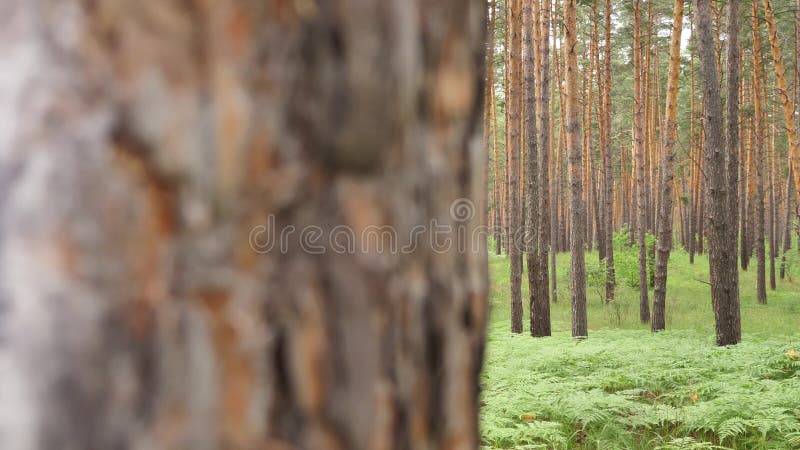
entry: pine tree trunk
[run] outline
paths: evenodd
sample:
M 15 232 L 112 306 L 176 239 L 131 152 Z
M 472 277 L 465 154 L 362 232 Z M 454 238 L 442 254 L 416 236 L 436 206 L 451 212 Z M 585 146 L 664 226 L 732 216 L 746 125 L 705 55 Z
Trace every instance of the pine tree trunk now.
M 605 24 L 604 75 L 603 92 L 604 112 L 601 119 L 604 123 L 604 141 L 601 145 L 603 163 L 603 197 L 605 206 L 604 215 L 604 244 L 606 267 L 606 301 L 612 301 L 615 297 L 615 289 L 616 285 L 613 240 L 614 224 L 613 203 L 614 191 L 613 172 L 611 156 L 611 71 L 611 29 L 612 25 L 611 18 L 612 7 L 611 0 L 605 0 Z
M 662 129 L 662 158 L 660 168 L 661 175 L 658 204 L 659 208 L 659 217 L 653 309 L 652 326 L 652 331 L 659 331 L 665 329 L 665 310 L 666 300 L 667 266 L 672 246 L 673 230 L 673 211 L 674 147 L 677 129 L 677 105 L 678 81 L 680 70 L 680 46 L 683 21 L 684 0 L 675 0 L 673 8 L 673 26 L 670 41 L 670 54 L 667 83 L 666 109 Z
M 772 129 L 772 135 L 770 149 L 771 150 L 768 154 L 768 166 L 769 164 L 768 181 L 769 217 L 769 278 L 770 290 L 776 291 L 776 273 L 775 268 L 776 246 L 776 222 L 777 216 L 775 211 L 776 207 L 775 203 L 774 186 L 774 175 L 775 147 L 774 143 L 775 139 L 775 128 L 773 124 Z
M 550 188 L 551 179 L 550 175 L 551 135 L 552 126 L 551 119 L 550 47 L 550 18 L 552 6 L 551 0 L 544 0 L 541 5 L 539 17 L 539 37 L 538 41 L 540 62 L 538 107 L 539 125 L 538 145 L 540 150 L 539 203 L 539 208 L 541 212 L 539 224 L 539 271 L 537 275 L 537 295 L 541 300 L 542 309 L 547 305 L 549 317 L 549 305 L 551 297 L 553 302 L 557 302 L 557 290 L 555 259 L 555 251 L 552 244 L 553 240 L 553 223 L 557 209 L 556 201 L 551 203 Z M 548 291 L 548 282 L 552 275 L 552 290 Z M 552 264 L 552 269 L 548 270 L 548 263 Z
M 564 0 L 563 6 L 566 54 L 565 76 L 566 82 L 566 109 L 567 120 L 566 127 L 567 145 L 569 156 L 570 212 L 570 221 L 572 229 L 570 236 L 572 315 L 572 337 L 584 338 L 588 336 L 586 294 L 586 278 L 584 237 L 585 211 L 583 203 L 582 166 L 580 116 L 578 81 L 576 5 L 576 0 Z
M 791 186 L 793 182 L 792 175 L 790 172 L 787 177 L 785 195 L 786 200 L 785 203 L 785 220 L 783 232 L 783 250 L 781 258 L 780 279 L 784 281 L 786 274 L 786 255 L 791 248 L 791 239 L 792 204 L 793 186 Z M 791 173 L 791 168 L 789 170 Z
M 647 225 L 647 188 L 645 184 L 645 167 L 644 126 L 643 122 L 645 113 L 645 87 L 642 82 L 643 73 L 647 70 L 642 64 L 640 4 L 640 0 L 634 0 L 633 6 L 634 10 L 634 47 L 633 51 L 634 81 L 634 141 L 636 164 L 637 210 L 639 269 L 640 321 L 644 323 L 650 322 L 650 315 L 648 293 L 647 251 L 646 241 Z
M 739 131 L 740 75 L 739 71 L 741 58 L 738 38 L 740 29 L 739 22 L 739 0 L 728 0 L 727 27 L 727 55 L 726 59 L 727 69 L 727 99 L 726 103 L 727 111 L 727 122 L 726 148 L 728 191 L 728 236 L 727 240 L 733 258 L 729 261 L 730 276 L 732 283 L 730 287 L 732 297 L 739 299 L 738 244 L 738 195 L 739 183 L 738 179 L 739 165 L 738 157 L 740 140 Z
M 526 175 L 527 190 L 526 201 L 527 206 L 526 237 L 529 295 L 529 315 L 530 331 L 532 336 L 550 336 L 550 321 L 549 300 L 542 295 L 538 278 L 540 272 L 539 235 L 539 227 L 540 213 L 539 205 L 540 169 L 539 165 L 540 154 L 537 144 L 538 137 L 536 119 L 537 111 L 535 57 L 535 48 L 532 35 L 538 31 L 534 26 L 534 19 L 531 1 L 526 0 L 523 10 L 524 18 L 523 24 L 524 36 L 525 110 L 525 142 L 527 150 L 526 157 L 527 170 Z M 545 279 L 544 291 L 548 290 Z
M 521 0 L 510 0 L 509 28 L 510 38 L 510 69 L 509 92 L 507 98 L 508 117 L 510 134 L 509 161 L 509 233 L 508 237 L 509 243 L 511 310 L 511 331 L 515 333 L 522 333 L 522 317 L 523 313 L 521 287 L 522 267 L 522 253 L 524 241 L 524 228 L 521 223 L 520 186 L 521 122 L 522 96 L 520 75 L 522 50 L 521 30 Z
M 691 179 L 690 183 L 689 225 L 689 250 L 690 264 L 694 264 L 696 244 L 697 219 L 696 206 L 698 204 L 697 191 L 697 183 L 699 179 L 700 156 L 698 154 L 698 148 L 695 130 L 695 123 L 696 119 L 695 110 L 695 55 L 694 50 L 696 41 L 694 29 L 694 10 L 690 16 L 690 28 L 691 32 L 689 48 L 690 48 L 690 155 Z
M 753 132 L 754 140 L 752 149 L 755 187 L 754 209 L 755 213 L 755 227 L 754 244 L 757 261 L 757 300 L 759 304 L 766 304 L 767 300 L 766 289 L 765 235 L 764 187 L 763 180 L 764 141 L 763 130 L 763 121 L 764 115 L 762 105 L 762 93 L 761 80 L 759 68 L 761 59 L 760 50 L 760 37 L 757 2 L 753 2 L 752 30 L 753 34 L 753 56 L 754 60 L 753 83 L 754 115 L 754 128 Z
M 762 0 L 765 12 L 765 21 L 767 26 L 769 41 L 774 63 L 775 78 L 777 83 L 777 92 L 782 108 L 788 143 L 789 161 L 795 180 L 796 195 L 800 198 L 800 144 L 797 133 L 795 118 L 795 105 L 792 97 L 789 92 L 784 65 L 780 40 L 777 29 L 771 0 Z
M 494 241 L 496 255 L 502 255 L 502 222 L 501 187 L 500 154 L 498 146 L 494 77 L 495 34 L 497 10 L 497 0 L 490 0 L 490 18 L 488 30 L 488 45 L 486 73 L 488 101 L 484 111 L 486 118 L 485 128 L 491 127 L 491 136 L 485 131 L 486 135 L 492 139 L 494 179 L 492 197 L 493 195 L 494 212 L 492 224 L 492 233 Z M 489 144 L 487 139 L 487 149 Z
M 0 129 L 2 182 L 0 250 L 4 263 L 0 270 L 3 296 L 2 345 L 5 394 L 0 410 L 0 447 L 8 449 L 420 449 L 477 449 L 479 382 L 487 307 L 486 245 L 463 252 L 419 247 L 414 253 L 340 252 L 325 238 L 312 243 L 314 255 L 292 236 L 284 250 L 268 247 L 269 233 L 291 226 L 330 233 L 338 225 L 358 233 L 368 226 L 392 226 L 399 238 L 434 219 L 456 223 L 470 237 L 481 219 L 479 212 L 451 218 L 450 207 L 459 198 L 483 204 L 486 151 L 481 144 L 484 8 L 482 1 L 336 1 L 337 14 L 293 7 L 282 1 L 197 3 L 6 0 L 0 55 L 16 66 L 0 86 L 0 99 L 34 99 L 3 105 L 13 113 Z M 425 29 L 420 28 L 418 12 L 425 7 Z
M 727 228 L 731 224 L 728 212 L 728 187 L 726 177 L 726 154 L 718 150 L 726 148 L 723 130 L 723 118 L 711 14 L 711 0 L 695 0 L 697 42 L 700 61 L 705 123 L 703 153 L 707 178 L 708 200 L 706 219 L 708 223 L 710 279 L 713 309 L 715 316 L 717 346 L 737 344 L 741 339 L 741 328 L 738 298 L 734 295 L 737 291 L 731 288 L 735 281 L 730 269 L 732 261 L 735 257 L 734 243 L 728 242 L 730 234 Z

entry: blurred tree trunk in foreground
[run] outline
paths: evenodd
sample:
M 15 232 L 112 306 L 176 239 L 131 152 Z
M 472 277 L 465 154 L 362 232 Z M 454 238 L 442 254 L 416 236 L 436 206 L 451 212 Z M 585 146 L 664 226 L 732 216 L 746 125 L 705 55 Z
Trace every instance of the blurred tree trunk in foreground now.
M 477 447 L 478 392 L 486 314 L 486 247 L 471 235 L 482 213 L 455 201 L 485 192 L 481 115 L 485 5 L 480 1 L 379 0 L 166 2 L 9 0 L 3 4 L 0 152 L 0 288 L 1 448 L 276 449 L 471 449 Z M 342 240 L 328 242 L 341 224 L 359 236 L 374 225 L 395 227 L 398 247 L 415 237 L 414 252 L 380 252 L 376 246 L 343 252 Z M 431 230 L 411 234 L 434 219 L 463 233 L 468 247 L 431 247 Z M 284 249 L 268 248 L 267 235 L 296 226 Z M 298 235 L 304 226 L 318 226 L 312 237 L 303 251 Z

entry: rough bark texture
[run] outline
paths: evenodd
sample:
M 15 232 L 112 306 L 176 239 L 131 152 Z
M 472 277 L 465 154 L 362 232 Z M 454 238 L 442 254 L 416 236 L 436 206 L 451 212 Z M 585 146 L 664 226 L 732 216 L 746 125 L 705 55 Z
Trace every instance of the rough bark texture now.
M 729 269 L 730 270 L 732 297 L 739 299 L 738 242 L 738 215 L 739 163 L 738 159 L 740 142 L 739 130 L 740 76 L 740 61 L 741 63 L 739 40 L 739 0 L 728 0 L 727 23 L 727 55 L 726 59 L 727 85 L 726 156 L 727 160 L 728 204 L 727 217 L 729 221 L 728 228 L 728 243 L 733 254 Z
M 717 346 L 737 344 L 741 339 L 741 327 L 739 309 L 739 299 L 735 296 L 736 290 L 732 289 L 734 281 L 730 272 L 731 260 L 735 258 L 735 243 L 728 242 L 729 232 L 727 228 L 730 223 L 727 216 L 728 200 L 727 170 L 722 109 L 710 4 L 711 0 L 695 0 L 696 27 L 704 109 L 704 130 L 703 153 L 708 202 L 705 209 L 708 227 L 710 278 L 712 301 L 715 317 Z
M 644 121 L 645 104 L 644 87 L 642 81 L 642 74 L 647 69 L 642 67 L 640 0 L 634 0 L 634 40 L 633 59 L 634 81 L 634 129 L 633 129 L 636 165 L 637 207 L 637 235 L 639 262 L 640 322 L 647 323 L 650 319 L 648 292 L 646 232 L 647 234 L 647 190 L 645 184 L 645 172 Z
M 539 254 L 540 258 L 536 283 L 540 292 L 542 304 L 557 301 L 555 267 L 555 254 L 552 243 L 554 234 L 552 230 L 556 208 L 555 201 L 551 205 L 550 194 L 550 173 L 551 133 L 550 94 L 551 88 L 550 77 L 550 20 L 552 5 L 551 0 L 543 0 L 541 5 L 539 19 L 539 37 L 538 41 L 540 62 L 538 107 L 537 111 L 539 122 L 538 147 L 540 151 L 539 202 L 540 217 L 539 228 Z M 550 274 L 548 256 L 552 258 L 552 289 L 548 291 Z
M 550 336 L 550 318 L 549 301 L 544 297 L 538 281 L 541 259 L 539 253 L 539 222 L 542 210 L 539 209 L 539 189 L 540 185 L 539 150 L 537 146 L 538 136 L 536 118 L 537 107 L 536 90 L 536 77 L 534 59 L 535 50 L 532 34 L 538 31 L 534 26 L 533 13 L 531 1 L 526 0 L 523 10 L 525 97 L 525 134 L 526 156 L 526 182 L 527 186 L 526 197 L 527 214 L 525 228 L 529 294 L 529 316 L 530 332 L 532 336 Z M 547 283 L 545 278 L 544 292 L 546 295 Z
M 326 236 L 339 224 L 360 233 L 370 226 L 393 226 L 399 239 L 433 219 L 460 227 L 470 237 L 481 213 L 450 217 L 454 200 L 469 197 L 478 205 L 485 186 L 481 123 L 485 3 L 479 1 L 341 0 L 326 2 L 247 1 L 185 2 L 103 0 L 85 1 L 6 0 L 3 5 L 0 54 L 8 69 L 0 85 L 3 125 L 0 129 L 0 258 L 0 292 L 3 304 L 0 351 L 4 386 L 0 412 L 0 447 L 7 449 L 422 449 L 477 449 L 478 392 L 487 308 L 486 248 L 481 243 L 465 252 L 439 250 L 421 244 L 414 253 L 340 252 L 325 239 L 305 241 L 321 254 L 303 251 L 294 234 L 283 251 L 258 238 L 255 252 L 252 231 L 264 222 L 273 231 L 315 226 Z
M 572 337 L 588 337 L 586 294 L 586 276 L 584 238 L 585 214 L 583 202 L 582 169 L 580 115 L 578 81 L 576 7 L 576 0 L 563 0 L 564 15 L 566 58 L 565 74 L 566 82 L 566 108 L 567 120 L 566 127 L 567 145 L 569 156 L 570 210 L 571 231 L 570 236 L 572 317 Z
M 678 81 L 680 70 L 680 46 L 683 23 L 684 0 L 675 0 L 673 10 L 673 25 L 670 43 L 670 54 L 667 83 L 666 109 L 662 129 L 662 157 L 660 169 L 659 208 L 659 218 L 656 261 L 652 327 L 653 332 L 665 329 L 665 310 L 666 300 L 667 266 L 672 246 L 673 234 L 673 202 L 674 194 L 673 187 L 674 171 L 673 167 L 674 155 L 674 147 L 677 129 L 676 117 L 677 113 L 677 105 Z
M 524 241 L 524 228 L 521 223 L 520 186 L 521 125 L 522 85 L 519 76 L 521 72 L 522 42 L 520 33 L 522 29 L 521 22 L 521 0 L 510 0 L 509 20 L 510 50 L 509 90 L 507 97 L 507 103 L 509 127 L 510 132 L 508 152 L 509 166 L 509 180 L 508 184 L 509 196 L 509 233 L 507 238 L 509 242 L 511 309 L 511 332 L 516 333 L 522 333 L 522 317 L 523 313 L 521 288 L 522 266 L 522 253 Z

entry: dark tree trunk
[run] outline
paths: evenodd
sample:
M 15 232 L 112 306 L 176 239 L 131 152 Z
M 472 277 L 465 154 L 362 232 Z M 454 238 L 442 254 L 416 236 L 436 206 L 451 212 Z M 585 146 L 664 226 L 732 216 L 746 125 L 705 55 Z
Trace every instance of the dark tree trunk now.
M 528 271 L 529 301 L 529 316 L 530 332 L 532 336 L 550 336 L 550 318 L 549 301 L 543 294 L 539 278 L 541 267 L 539 237 L 540 227 L 539 223 L 541 215 L 539 194 L 540 182 L 540 154 L 537 144 L 538 136 L 536 118 L 537 114 L 535 48 L 533 34 L 539 31 L 534 27 L 534 20 L 532 6 L 530 1 L 526 1 L 523 8 L 525 97 L 525 134 L 526 156 L 526 179 L 527 189 L 526 196 L 527 214 L 525 227 Z M 545 279 L 544 294 L 547 290 L 547 280 Z
M 0 329 L 4 389 L 16 391 L 0 404 L 0 447 L 7 449 L 412 449 L 478 449 L 479 380 L 487 312 L 486 244 L 462 251 L 417 247 L 415 252 L 341 251 L 327 238 L 337 225 L 359 233 L 371 226 L 393 227 L 399 240 L 434 219 L 452 224 L 471 237 L 483 211 L 450 217 L 456 199 L 484 200 L 486 152 L 480 142 L 485 2 L 402 0 L 306 2 L 265 1 L 167 2 L 6 0 L 3 5 L 2 60 L 16 65 L 0 85 L 0 99 L 35 99 L 3 104 L 13 115 L 0 130 L 1 254 L 0 283 L 4 307 Z M 322 239 L 288 239 L 285 249 L 269 248 L 269 239 L 292 225 Z
M 726 152 L 719 151 L 726 148 L 723 130 L 723 118 L 712 22 L 710 0 L 695 0 L 696 29 L 701 69 L 701 76 L 704 110 L 704 131 L 703 154 L 705 165 L 708 204 L 706 209 L 708 226 L 710 277 L 712 300 L 715 317 L 717 346 L 737 344 L 741 339 L 741 330 L 738 291 L 732 287 L 735 282 L 730 268 L 735 256 L 734 242 L 729 242 L 730 231 L 726 228 L 730 225 L 726 158 Z
M 727 68 L 727 95 L 726 148 L 728 189 L 727 194 L 728 204 L 727 217 L 729 221 L 727 228 L 728 234 L 727 241 L 732 255 L 729 263 L 730 277 L 732 281 L 730 288 L 732 297 L 738 299 L 739 295 L 738 247 L 738 217 L 739 163 L 738 159 L 740 139 L 739 133 L 740 69 L 739 22 L 739 0 L 728 0 L 727 23 L 727 56 L 726 60 Z
M 570 240 L 571 266 L 572 324 L 572 337 L 588 337 L 586 294 L 586 276 L 584 239 L 585 233 L 584 229 L 586 217 L 583 199 L 580 115 L 578 81 L 577 47 L 576 0 L 564 0 L 564 17 L 566 56 L 565 74 L 566 84 L 566 108 L 567 120 L 566 127 L 569 158 L 570 208 L 570 223 L 571 227 Z
M 509 161 L 509 233 L 508 237 L 509 243 L 511 310 L 511 332 L 516 333 L 521 333 L 523 328 L 522 323 L 523 312 L 521 286 L 522 268 L 522 251 L 524 247 L 524 228 L 521 223 L 520 186 L 520 156 L 521 134 L 522 84 L 519 77 L 521 73 L 522 41 L 520 33 L 522 29 L 521 22 L 521 0 L 510 0 L 509 30 L 511 43 L 510 50 L 510 67 L 509 92 L 507 98 L 508 117 L 510 134 Z

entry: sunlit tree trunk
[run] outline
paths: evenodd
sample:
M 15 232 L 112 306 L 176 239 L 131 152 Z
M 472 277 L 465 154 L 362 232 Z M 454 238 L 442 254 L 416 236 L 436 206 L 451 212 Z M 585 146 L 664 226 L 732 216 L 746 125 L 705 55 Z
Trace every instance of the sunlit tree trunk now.
M 661 130 L 662 138 L 662 158 L 660 168 L 661 175 L 658 204 L 659 208 L 659 221 L 656 260 L 655 286 L 653 307 L 652 330 L 659 331 L 665 329 L 665 315 L 667 272 L 667 266 L 672 245 L 673 233 L 673 213 L 674 147 L 677 128 L 676 120 L 677 114 L 677 105 L 678 81 L 680 70 L 680 46 L 683 21 L 684 0 L 675 0 L 673 8 L 673 26 L 670 41 L 670 55 L 668 71 L 666 106 L 663 125 Z
M 522 94 L 521 90 L 522 84 L 519 76 L 521 72 L 522 43 L 521 34 L 522 29 L 521 18 L 521 0 L 510 0 L 509 17 L 510 55 L 509 63 L 510 67 L 509 72 L 510 78 L 507 99 L 508 118 L 510 134 L 508 151 L 509 167 L 509 233 L 508 237 L 509 243 L 511 310 L 511 331 L 515 333 L 522 333 L 522 317 L 523 313 L 521 287 L 522 267 L 522 256 L 524 229 L 521 222 L 520 187 L 521 124 Z
M 5 0 L 0 57 L 11 69 L 0 84 L 4 118 L 0 129 L 1 231 L 2 351 L 4 395 L 0 410 L 0 449 L 478 449 L 479 380 L 487 309 L 486 247 L 481 242 L 463 252 L 419 245 L 413 253 L 342 252 L 326 238 L 304 242 L 290 237 L 285 248 L 267 248 L 270 230 L 321 230 L 327 237 L 337 225 L 360 234 L 368 225 L 392 227 L 399 240 L 434 219 L 460 227 L 471 237 L 482 212 L 451 216 L 451 206 L 459 198 L 482 204 L 486 186 L 481 128 L 485 4 L 478 1 L 328 1 L 337 14 L 283 1 L 162 2 Z
M 800 144 L 798 140 L 795 118 L 795 104 L 789 91 L 783 59 L 780 38 L 778 34 L 774 13 L 771 0 L 763 0 L 765 21 L 767 25 L 768 34 L 771 51 L 773 57 L 775 78 L 777 83 L 777 93 L 781 104 L 788 143 L 789 161 L 795 180 L 796 195 L 800 198 Z
M 741 339 L 741 325 L 739 309 L 739 299 L 734 295 L 737 291 L 731 288 L 734 282 L 730 268 L 735 255 L 734 243 L 728 242 L 730 234 L 727 228 L 730 224 L 729 216 L 727 210 L 729 206 L 728 197 L 726 154 L 719 149 L 726 149 L 723 127 L 723 118 L 712 22 L 710 0 L 695 0 L 696 30 L 701 69 L 701 77 L 705 118 L 703 155 L 705 162 L 705 172 L 707 177 L 708 203 L 706 211 L 708 226 L 710 278 L 712 301 L 715 317 L 717 346 L 737 344 Z

